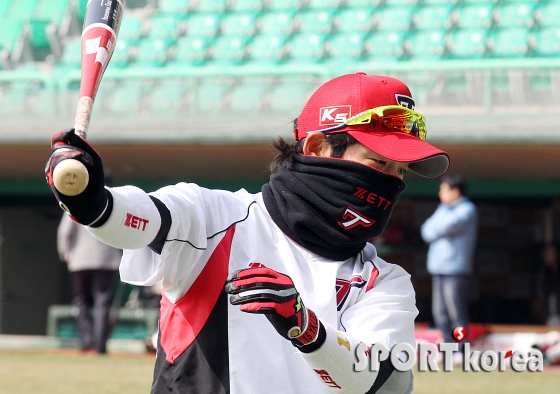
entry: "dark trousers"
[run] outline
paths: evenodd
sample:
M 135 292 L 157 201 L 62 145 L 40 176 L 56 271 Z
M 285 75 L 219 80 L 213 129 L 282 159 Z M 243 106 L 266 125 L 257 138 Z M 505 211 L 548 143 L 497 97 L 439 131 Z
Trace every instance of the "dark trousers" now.
M 437 328 L 443 332 L 444 338 L 444 342 L 454 343 L 455 341 L 452 335 L 453 330 L 458 326 L 462 326 L 468 330 L 469 316 L 468 312 L 469 284 L 469 275 L 433 275 L 432 304 L 432 309 L 434 321 Z M 464 347 L 464 341 L 459 344 L 459 351 L 462 352 Z
M 77 322 L 80 339 L 81 350 L 94 350 L 98 353 L 106 353 L 106 344 L 110 333 L 109 320 L 109 314 L 113 296 L 114 286 L 114 276 L 117 271 L 109 270 L 83 270 L 70 273 L 72 274 L 73 296 L 72 305 L 78 309 Z

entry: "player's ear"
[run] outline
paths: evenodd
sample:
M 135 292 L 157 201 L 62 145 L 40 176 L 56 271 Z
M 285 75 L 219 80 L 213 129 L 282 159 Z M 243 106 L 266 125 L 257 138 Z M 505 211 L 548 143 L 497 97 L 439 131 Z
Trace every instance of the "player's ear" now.
M 332 149 L 330 145 L 327 141 L 324 133 L 318 131 L 316 132 L 311 132 L 306 136 L 303 148 L 303 154 L 307 156 L 311 156 L 330 157 Z

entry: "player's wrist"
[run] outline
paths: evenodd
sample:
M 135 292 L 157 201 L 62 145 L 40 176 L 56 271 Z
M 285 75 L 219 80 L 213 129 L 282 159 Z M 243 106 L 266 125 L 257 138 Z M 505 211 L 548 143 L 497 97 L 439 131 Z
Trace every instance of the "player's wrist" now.
M 60 196 L 61 208 L 71 215 L 72 218 L 77 222 L 84 225 L 92 227 L 98 227 L 104 224 L 110 215 L 113 207 L 113 202 L 112 195 L 104 187 L 95 199 L 86 199 L 83 198 L 84 196 L 69 197 L 65 196 Z M 94 203 L 90 203 L 91 200 L 94 200 Z
M 316 335 L 314 335 L 313 340 L 305 344 L 298 344 L 292 339 L 292 343 L 297 349 L 303 353 L 311 353 L 319 349 L 324 343 L 326 339 L 326 331 L 321 321 L 317 319 L 318 324 L 317 325 Z
M 103 190 L 107 198 L 105 206 L 103 209 L 99 209 L 103 206 L 101 204 L 95 211 L 91 213 L 91 216 L 95 216 L 95 219 L 86 225 L 95 228 L 102 226 L 108 219 L 112 211 L 113 207 L 113 201 L 112 194 L 106 189 Z M 88 219 L 89 221 L 89 216 Z

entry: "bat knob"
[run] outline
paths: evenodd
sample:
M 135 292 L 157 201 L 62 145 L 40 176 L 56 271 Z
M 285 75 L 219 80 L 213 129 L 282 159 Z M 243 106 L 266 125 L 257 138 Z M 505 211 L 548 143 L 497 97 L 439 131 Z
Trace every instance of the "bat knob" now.
M 87 187 L 89 180 L 89 174 L 85 166 L 80 161 L 73 159 L 66 159 L 57 164 L 53 171 L 53 181 L 57 190 L 64 195 L 69 196 L 75 196 L 81 194 Z

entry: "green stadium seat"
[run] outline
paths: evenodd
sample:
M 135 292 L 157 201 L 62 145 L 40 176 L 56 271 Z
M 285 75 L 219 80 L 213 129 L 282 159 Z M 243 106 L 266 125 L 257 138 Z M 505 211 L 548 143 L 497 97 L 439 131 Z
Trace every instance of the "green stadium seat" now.
M 257 13 L 253 12 L 237 12 L 227 14 L 221 21 L 221 33 L 224 35 L 228 35 L 235 36 L 240 35 L 247 36 L 251 36 L 255 33 L 256 25 Z
M 23 23 L 20 19 L 4 19 L 0 24 L 0 49 L 4 49 L 11 52 L 13 49 L 16 42 L 22 33 Z
M 169 52 L 171 47 L 175 45 L 175 41 L 169 37 L 165 38 L 156 38 L 146 37 L 140 41 L 137 48 L 137 52 L 134 61 L 130 63 L 131 67 L 149 68 L 150 67 L 163 67 L 169 59 Z
M 196 9 L 197 12 L 212 12 L 221 13 L 225 12 L 228 8 L 228 0 L 203 0 L 198 2 Z
M 453 18 L 454 22 L 458 28 L 475 28 L 473 27 L 490 28 L 493 24 L 493 15 L 494 5 L 490 3 L 481 3 L 479 4 L 472 4 L 461 6 L 456 8 L 453 14 Z
M 441 59 L 445 56 L 447 51 L 446 36 L 447 30 L 443 29 L 439 29 L 435 30 L 422 30 L 412 35 L 407 38 L 407 49 L 408 55 L 411 60 L 437 60 Z
M 449 52 L 450 58 L 457 59 L 476 59 L 484 57 L 487 49 L 487 41 L 488 29 L 480 29 L 474 28 L 472 29 L 461 29 L 453 31 L 449 36 Z
M 417 0 L 385 0 L 384 3 L 385 5 L 390 6 L 409 6 L 418 4 L 420 2 Z
M 28 20 L 28 25 L 30 34 L 29 39 L 29 43 L 33 52 L 34 57 L 43 57 L 51 53 L 49 37 L 47 30 L 50 25 L 60 25 L 66 17 L 70 17 L 70 0 L 39 0 L 36 5 L 31 15 Z
M 529 82 L 529 87 L 531 91 L 541 93 L 546 92 L 551 93 L 554 89 L 554 83 L 552 78 L 550 74 L 548 75 L 530 75 L 528 80 Z
M 307 82 L 295 79 L 295 80 L 290 79 L 288 80 L 282 81 L 273 85 L 269 93 L 268 108 L 270 111 L 278 113 L 293 114 L 295 118 L 299 113 L 315 87 L 316 87 Z
M 219 13 L 198 13 L 189 16 L 186 20 L 187 26 L 187 34 L 190 36 L 196 36 L 215 37 L 218 35 L 220 27 L 220 21 L 223 15 Z
M 32 18 L 36 20 L 42 20 L 49 21 L 58 25 L 62 22 L 65 16 L 70 10 L 71 0 L 39 0 L 36 6 L 32 15 Z M 2 13 L 0 11 L 0 16 Z
M 196 37 L 186 36 L 179 39 L 175 47 L 175 55 L 173 60 L 168 63 L 168 66 L 199 66 L 204 65 L 209 55 L 209 48 L 214 43 L 214 39 L 203 37 Z
M 303 7 L 304 1 L 300 0 L 269 0 L 268 7 L 269 10 L 277 11 L 278 10 L 298 10 Z
M 364 55 L 366 60 L 384 61 L 399 61 L 402 57 L 404 53 L 404 43 L 405 33 L 401 31 L 382 31 L 380 32 L 372 33 L 365 38 L 364 44 L 366 51 Z
M 125 39 L 131 42 L 138 42 L 144 35 L 144 20 L 142 17 L 133 15 L 127 15 L 126 17 L 122 18 L 120 27 L 119 28 L 119 39 Z
M 249 57 L 248 62 L 252 64 L 277 64 L 282 62 L 286 55 L 286 50 L 285 45 L 289 36 L 283 35 L 259 35 L 254 37 L 248 47 L 249 53 Z
M 369 7 L 375 8 L 379 6 L 383 3 L 383 0 L 347 0 L 346 2 L 346 6 L 352 8 L 371 8 Z
M 480 3 L 487 4 L 497 4 L 501 1 L 499 0 L 463 0 L 463 3 L 466 4 L 482 4 Z M 526 1 L 528 0 L 523 0 Z
M 316 86 L 312 85 L 307 82 L 296 80 L 290 80 L 286 81 L 283 81 L 273 86 L 270 91 L 268 103 L 268 109 L 273 112 L 287 114 L 293 114 L 294 118 L 298 115 L 305 104 L 305 102 L 311 94 Z
M 88 0 L 76 0 L 75 3 L 77 5 L 76 10 L 76 17 L 80 23 L 83 23 L 85 16 L 85 12 L 86 14 Z
M 560 27 L 552 27 L 540 29 L 534 32 L 531 41 L 531 46 L 532 50 L 531 55 L 537 57 L 560 57 Z
M 265 96 L 269 87 L 266 82 L 258 80 L 250 80 L 241 83 L 240 85 L 234 86 L 231 92 L 231 98 L 229 106 L 229 109 L 235 112 L 242 113 L 253 113 L 261 111 L 264 107 L 265 103 Z
M 12 19 L 24 21 L 28 21 L 32 16 L 39 0 L 20 0 L 14 1 L 12 0 L 10 7 L 7 13 L 3 17 L 2 24 L 7 19 Z
M 524 57 L 527 55 L 529 48 L 529 29 L 525 28 L 507 28 L 494 31 L 489 35 L 489 45 L 491 57 L 498 58 L 515 58 Z
M 111 89 L 106 89 L 103 97 L 100 97 L 101 105 L 104 111 L 110 114 L 125 116 L 138 116 L 141 111 L 145 85 L 141 82 L 133 81 L 127 81 L 111 87 Z
M 397 6 L 395 7 L 387 7 L 379 10 L 374 13 L 374 24 L 377 30 L 392 30 L 407 31 L 411 28 L 412 16 L 415 11 L 415 8 L 410 6 Z
M 184 81 L 164 81 L 151 88 L 149 95 L 149 109 L 152 114 L 175 114 L 183 112 L 183 108 L 186 107 L 187 95 L 191 89 L 190 85 Z
M 490 78 L 490 86 L 492 91 L 495 92 L 506 92 L 510 90 L 511 88 L 510 80 L 508 75 L 491 75 Z
M 47 20 L 30 20 L 27 25 L 29 33 L 29 44 L 31 48 L 34 53 L 34 57 L 41 52 L 43 53 L 38 57 L 42 57 L 50 53 L 50 46 L 51 46 L 47 29 L 47 28 L 53 23 Z
M 465 93 L 470 90 L 469 79 L 463 72 L 461 75 L 443 75 L 443 86 L 445 91 L 451 93 Z
M 311 33 L 301 33 L 292 37 L 288 44 L 289 48 L 289 59 L 290 63 L 306 64 L 313 63 L 320 63 L 323 59 L 325 55 L 325 48 L 326 36 L 321 34 Z
M 560 2 L 556 1 L 551 1 L 548 3 L 542 4 L 536 9 L 535 14 L 535 18 L 539 26 L 544 27 L 553 27 L 558 26 L 558 21 L 560 21 Z
M 69 69 L 81 69 L 81 38 L 77 37 L 67 42 L 64 46 L 61 57 L 58 63 L 57 67 Z
M 227 96 L 232 86 L 232 82 L 229 80 L 223 80 L 213 79 L 211 80 L 204 80 L 199 83 L 196 89 L 195 99 L 191 107 L 193 110 L 200 111 L 218 111 L 224 108 Z
M 184 16 L 192 10 L 195 3 L 191 0 L 158 0 L 158 10 L 162 13 L 173 15 L 180 17 Z
M 134 53 L 136 49 L 136 45 L 138 45 L 139 41 L 130 40 L 123 37 L 119 37 L 117 41 L 116 46 L 109 65 L 110 67 L 119 68 L 124 68 L 128 67 L 134 56 Z
M 11 6 L 11 2 L 16 0 L 4 0 L 0 1 L 0 15 L 7 15 L 8 12 Z
M 454 5 L 461 1 L 459 0 L 423 0 L 422 3 L 425 6 L 439 5 L 448 4 L 452 4 Z
M 335 9 L 340 7 L 344 2 L 343 0 L 308 0 L 305 6 L 309 9 Z
M 324 9 L 318 10 L 314 9 L 314 10 L 305 11 L 300 13 L 296 16 L 298 31 L 302 33 L 316 33 L 327 34 L 331 32 L 333 28 L 333 19 L 334 9 Z
M 327 45 L 329 56 L 329 62 L 342 65 L 343 64 L 361 61 L 364 53 L 365 53 L 364 40 L 364 33 L 359 33 L 341 33 L 330 36 L 327 41 Z
M 527 2 L 525 3 L 514 3 L 498 5 L 494 10 L 496 15 L 495 17 L 497 26 L 501 28 L 514 27 L 532 27 L 534 24 L 534 12 L 537 5 Z
M 333 21 L 337 31 L 346 33 L 355 32 L 369 33 L 373 25 L 373 15 L 375 10 L 372 6 L 367 8 L 347 8 L 337 13 L 334 17 Z
M 294 30 L 294 22 L 296 11 L 294 10 L 277 10 L 279 11 L 269 12 L 264 14 L 259 18 L 258 22 L 260 33 L 265 35 L 276 34 L 292 34 Z
M 247 47 L 249 40 L 249 38 L 245 36 L 223 36 L 218 38 L 217 38 L 212 48 L 212 52 L 211 63 L 216 64 L 222 64 L 237 65 L 241 64 L 245 61 L 248 54 Z
M 264 3 L 262 0 L 234 0 L 232 5 L 230 6 L 230 10 L 236 12 L 241 12 L 239 11 L 247 12 L 249 11 L 254 12 L 258 12 L 263 9 Z
M 454 6 L 453 4 L 441 4 L 437 5 L 425 6 L 420 8 L 413 14 L 412 19 L 414 27 L 419 30 L 442 29 L 448 29 L 452 26 L 452 21 L 451 17 Z
M 184 24 L 182 19 L 175 15 L 165 14 L 159 14 L 151 17 L 149 21 L 149 27 L 148 36 L 154 38 L 163 38 L 161 39 L 170 38 L 175 40 L 184 33 Z

